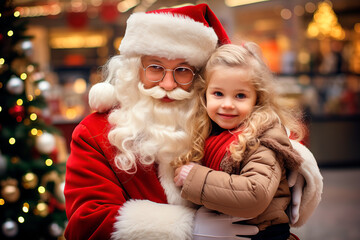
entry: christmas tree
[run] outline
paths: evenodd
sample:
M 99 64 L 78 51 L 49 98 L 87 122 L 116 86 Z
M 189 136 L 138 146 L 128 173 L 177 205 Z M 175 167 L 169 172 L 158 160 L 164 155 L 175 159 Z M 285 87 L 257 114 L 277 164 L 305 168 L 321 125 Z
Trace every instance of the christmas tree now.
M 58 144 L 60 137 L 59 131 L 51 125 L 47 111 L 47 106 L 45 97 L 50 85 L 40 71 L 40 67 L 30 61 L 29 51 L 31 47 L 31 37 L 25 35 L 27 24 L 9 0 L 0 0 L 0 7 L 0 184 L 0 239 L 62 239 L 66 221 L 63 191 L 65 167 L 63 161 L 60 161 Z

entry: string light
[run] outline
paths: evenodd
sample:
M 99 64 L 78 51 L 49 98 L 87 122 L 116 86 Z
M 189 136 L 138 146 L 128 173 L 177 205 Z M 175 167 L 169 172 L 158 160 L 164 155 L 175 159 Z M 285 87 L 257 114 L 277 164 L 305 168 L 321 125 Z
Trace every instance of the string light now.
M 39 131 L 35 128 L 31 129 L 31 134 L 34 136 L 36 136 L 38 132 Z
M 34 92 L 36 96 L 39 96 L 41 94 L 41 90 L 39 89 L 35 89 L 35 92 Z
M 5 59 L 4 58 L 0 58 L 0 65 L 3 65 L 5 63 Z
M 41 136 L 43 133 L 43 131 L 38 129 L 37 136 Z
M 5 200 L 2 198 L 0 198 L 0 205 L 4 205 L 5 204 Z
M 56 15 L 60 14 L 63 10 L 61 5 L 59 4 L 61 3 L 54 3 L 50 5 L 44 5 L 25 7 L 17 7 L 16 9 L 22 17 L 36 17 L 43 16 Z
M 45 193 L 46 189 L 44 188 L 46 187 L 40 186 L 39 185 L 38 192 L 41 194 Z
M 13 36 L 14 32 L 11 30 L 9 30 L 7 34 L 9 37 Z
M 23 206 L 23 208 L 22 209 L 24 213 L 28 213 L 29 211 L 29 204 L 28 203 L 24 203 Z
M 16 141 L 15 138 L 11 137 L 9 140 L 9 144 L 12 145 L 14 145 Z
M 50 159 L 46 159 L 45 164 L 47 166 L 51 166 L 53 164 L 53 160 L 49 158 Z
M 16 103 L 17 103 L 18 106 L 22 106 L 23 104 L 23 100 L 22 99 L 18 99 Z
M 27 74 L 26 73 L 22 73 L 20 76 L 20 77 L 22 80 L 26 80 L 27 76 Z
M 14 14 L 15 17 L 19 17 L 20 16 L 20 12 L 19 11 L 15 11 Z
M 31 113 L 30 116 L 30 120 L 35 121 L 37 118 L 37 114 L 33 113 Z
M 24 217 L 20 216 L 18 218 L 18 222 L 20 223 L 24 223 L 25 220 Z

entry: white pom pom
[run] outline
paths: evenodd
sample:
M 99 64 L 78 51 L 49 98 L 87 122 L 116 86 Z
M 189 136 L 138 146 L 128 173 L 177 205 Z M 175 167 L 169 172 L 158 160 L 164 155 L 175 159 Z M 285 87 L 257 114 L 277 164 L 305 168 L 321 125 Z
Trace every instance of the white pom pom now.
M 112 108 L 117 105 L 117 100 L 116 98 L 114 86 L 112 84 L 105 82 L 95 84 L 90 90 L 89 95 L 89 104 L 91 109 L 100 113 L 106 112 Z

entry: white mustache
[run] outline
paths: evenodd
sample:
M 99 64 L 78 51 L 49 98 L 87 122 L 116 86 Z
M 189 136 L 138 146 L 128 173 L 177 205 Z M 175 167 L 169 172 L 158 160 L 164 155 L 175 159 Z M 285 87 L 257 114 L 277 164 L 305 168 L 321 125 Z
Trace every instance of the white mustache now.
M 138 87 L 141 93 L 145 95 L 150 96 L 156 99 L 161 99 L 167 96 L 169 98 L 175 100 L 183 100 L 192 98 L 193 96 L 194 91 L 193 90 L 189 92 L 186 91 L 180 88 L 179 87 L 171 91 L 166 91 L 160 87 L 158 86 L 157 86 L 147 89 L 144 88 L 144 84 L 140 82 L 139 81 Z

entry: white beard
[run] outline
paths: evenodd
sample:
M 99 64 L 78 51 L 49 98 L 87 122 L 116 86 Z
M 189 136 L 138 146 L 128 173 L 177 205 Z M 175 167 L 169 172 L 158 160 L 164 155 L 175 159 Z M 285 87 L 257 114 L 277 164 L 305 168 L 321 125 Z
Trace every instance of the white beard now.
M 159 164 L 158 171 L 159 179 L 167 196 L 168 202 L 172 204 L 177 204 L 190 206 L 191 203 L 181 198 L 180 193 L 180 189 L 176 187 L 173 181 L 174 174 L 174 170 L 170 164 L 174 159 L 189 151 L 191 147 L 190 128 L 195 111 L 194 108 L 196 102 L 196 98 L 193 93 L 178 89 L 170 92 L 164 92 L 161 88 L 157 87 L 149 89 L 144 89 L 142 83 L 139 83 L 139 74 L 140 58 L 126 59 L 119 57 L 108 63 L 107 69 L 109 73 L 107 80 L 111 82 L 115 85 L 117 99 L 121 107 L 113 110 L 110 114 L 108 120 L 113 127 L 110 131 L 108 137 L 110 143 L 116 147 L 118 151 L 115 161 L 116 166 L 120 169 L 130 173 L 136 172 L 138 163 L 146 166 L 151 165 L 155 162 Z M 160 102 L 165 95 L 172 99 L 178 99 L 172 102 Z
M 190 139 L 189 126 L 191 119 L 191 114 L 195 100 L 192 91 L 190 93 L 178 88 L 171 92 L 166 92 L 160 88 L 156 87 L 149 89 L 144 89 L 143 84 L 138 81 L 138 74 L 136 74 L 132 80 L 123 81 L 116 86 L 117 97 L 121 105 L 121 107 L 112 111 L 109 117 L 109 121 L 114 127 L 110 131 L 108 136 L 110 143 L 116 147 L 119 151 L 115 159 L 116 166 L 120 169 L 128 172 L 132 172 L 136 171 L 136 162 L 146 165 L 150 165 L 156 162 L 165 162 L 169 163 L 176 158 L 190 149 L 191 143 Z M 179 99 L 172 102 L 163 103 L 160 99 L 166 95 L 172 99 Z

